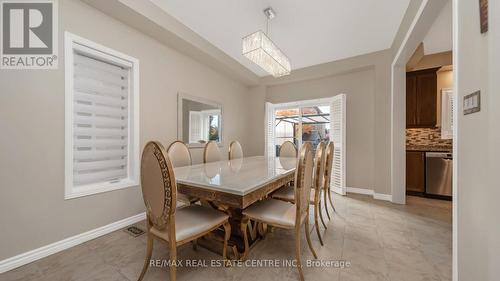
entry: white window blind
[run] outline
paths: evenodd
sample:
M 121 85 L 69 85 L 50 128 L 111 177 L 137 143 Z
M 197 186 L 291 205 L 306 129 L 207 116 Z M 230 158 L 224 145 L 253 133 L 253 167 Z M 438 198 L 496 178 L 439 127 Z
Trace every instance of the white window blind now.
M 65 38 L 66 76 L 66 179 L 65 198 L 72 198 L 137 185 L 139 149 L 138 144 L 138 61 L 135 59 L 71 34 L 67 33 Z
M 74 142 L 73 185 L 78 186 L 109 181 L 118 181 L 127 177 L 128 113 L 129 69 L 103 61 L 75 52 L 74 59 L 74 96 L 73 101 L 74 111 Z
M 346 136 L 345 132 L 346 130 L 346 94 L 341 94 L 334 97 L 331 103 L 330 118 L 331 125 L 330 138 L 334 143 L 334 155 L 332 167 L 331 180 L 332 190 L 338 193 L 345 195 L 346 193 L 346 178 L 345 174 L 346 166 L 345 144 Z

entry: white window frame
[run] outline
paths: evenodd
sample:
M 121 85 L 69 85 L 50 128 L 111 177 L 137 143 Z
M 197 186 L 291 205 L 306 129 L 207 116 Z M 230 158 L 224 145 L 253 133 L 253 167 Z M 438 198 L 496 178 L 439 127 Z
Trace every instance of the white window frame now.
M 68 32 L 65 32 L 65 195 L 65 199 L 69 199 L 122 189 L 139 185 L 139 166 L 140 162 L 139 127 L 139 60 Z M 80 52 L 95 58 L 119 65 L 123 65 L 130 69 L 130 90 L 128 104 L 128 109 L 129 113 L 128 124 L 129 131 L 128 138 L 128 155 L 127 159 L 128 177 L 119 181 L 104 182 L 75 187 L 73 184 L 73 146 L 74 142 L 73 131 L 73 98 L 74 80 L 73 76 L 74 70 L 74 49 Z

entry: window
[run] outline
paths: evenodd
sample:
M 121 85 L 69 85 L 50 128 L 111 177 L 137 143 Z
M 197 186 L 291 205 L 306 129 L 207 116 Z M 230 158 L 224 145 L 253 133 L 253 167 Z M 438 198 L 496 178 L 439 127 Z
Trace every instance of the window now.
M 65 97 L 66 101 L 65 178 L 65 198 L 69 199 L 138 185 L 139 167 L 139 98 L 139 65 L 138 60 L 69 33 L 65 33 L 65 76 L 66 90 Z

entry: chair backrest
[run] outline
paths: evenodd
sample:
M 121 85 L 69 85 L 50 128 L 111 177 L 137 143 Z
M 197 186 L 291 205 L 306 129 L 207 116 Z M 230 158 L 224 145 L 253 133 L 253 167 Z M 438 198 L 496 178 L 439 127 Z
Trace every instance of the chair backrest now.
M 285 141 L 280 147 L 279 152 L 279 156 L 282 157 L 297 157 L 297 149 L 295 145 L 295 144 L 290 141 Z
M 214 141 L 209 141 L 206 145 L 204 149 L 204 153 L 203 157 L 204 163 L 214 162 L 222 160 L 221 159 L 221 154 L 218 146 L 216 142 Z
M 331 140 L 326 146 L 326 157 L 324 175 L 324 181 L 323 186 L 325 191 L 329 193 L 331 181 L 331 176 L 333 168 L 332 165 L 333 165 L 334 151 L 334 144 Z
M 174 141 L 176 142 L 171 143 L 167 150 L 168 155 L 174 168 L 178 167 L 189 166 L 192 164 L 192 160 L 191 155 L 189 149 L 185 143 L 181 141 Z
M 243 153 L 241 144 L 237 141 L 232 141 L 229 146 L 229 160 L 241 158 L 243 158 Z
M 296 225 L 300 225 L 303 219 L 307 213 L 309 209 L 311 188 L 313 185 L 313 171 L 314 161 L 312 153 L 312 147 L 310 143 L 305 143 L 302 147 L 300 151 L 299 157 L 297 163 L 295 175 L 295 185 L 296 219 Z
M 324 142 L 320 142 L 317 146 L 316 148 L 316 152 L 314 162 L 314 180 L 313 184 L 314 190 L 314 196 L 315 202 L 319 202 L 321 191 L 323 187 L 324 181 L 325 172 L 326 158 L 326 145 Z
M 173 216 L 175 215 L 176 203 L 176 183 L 172 166 L 163 146 L 159 142 L 153 141 L 149 141 L 146 145 L 143 151 L 141 161 L 141 184 L 144 202 L 146 206 L 148 223 L 160 230 L 165 228 L 169 222 L 174 221 Z

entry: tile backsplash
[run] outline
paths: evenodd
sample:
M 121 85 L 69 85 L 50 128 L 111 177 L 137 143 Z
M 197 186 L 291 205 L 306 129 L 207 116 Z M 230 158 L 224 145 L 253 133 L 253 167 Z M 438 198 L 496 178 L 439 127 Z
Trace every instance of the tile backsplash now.
M 406 145 L 409 146 L 452 146 L 452 139 L 441 139 L 441 132 L 440 128 L 414 128 L 410 129 L 406 129 Z

